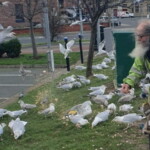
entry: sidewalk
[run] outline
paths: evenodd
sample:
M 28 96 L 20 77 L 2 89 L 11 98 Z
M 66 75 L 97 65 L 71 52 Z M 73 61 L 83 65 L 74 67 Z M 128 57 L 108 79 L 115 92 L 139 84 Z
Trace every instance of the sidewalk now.
M 50 50 L 53 50 L 54 54 L 56 52 L 60 52 L 59 47 L 59 45 L 53 45 L 55 46 L 52 45 L 49 49 L 48 46 L 44 45 L 46 46 L 37 46 L 37 50 L 39 54 L 42 53 L 46 53 Z M 33 47 L 29 47 L 27 48 L 22 48 L 21 50 L 23 55 L 24 54 L 30 54 L 31 53 L 32 54 L 33 53 L 32 48 Z M 88 43 L 84 44 L 83 42 L 82 46 L 82 50 L 84 51 L 88 51 L 89 49 L 89 44 Z M 72 51 L 75 52 L 80 52 L 80 50 L 79 45 L 75 45 L 72 47 Z

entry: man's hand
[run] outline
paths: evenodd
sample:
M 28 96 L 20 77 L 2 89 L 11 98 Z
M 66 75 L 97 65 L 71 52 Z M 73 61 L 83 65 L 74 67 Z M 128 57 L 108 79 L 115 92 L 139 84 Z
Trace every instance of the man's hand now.
M 130 86 L 127 84 L 123 84 L 122 83 L 121 92 L 126 94 L 130 92 L 129 89 L 130 91 Z

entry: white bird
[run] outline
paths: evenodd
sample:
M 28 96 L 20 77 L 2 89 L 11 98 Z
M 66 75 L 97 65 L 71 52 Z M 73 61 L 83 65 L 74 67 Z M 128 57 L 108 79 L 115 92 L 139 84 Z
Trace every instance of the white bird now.
M 57 87 L 58 88 L 60 88 L 66 91 L 70 91 L 68 90 L 72 89 L 73 85 L 73 83 L 67 83 L 69 84 L 64 84 Z
M 76 75 L 72 75 L 70 76 L 69 76 L 63 79 L 63 82 L 66 83 L 70 83 L 76 81 L 75 76 Z
M 71 26 L 75 25 L 80 24 L 86 20 L 87 19 L 82 19 L 84 20 L 76 20 L 76 21 L 71 23 L 70 26 Z
M 107 108 L 107 109 L 113 111 L 111 112 L 116 112 L 117 107 L 116 106 L 114 103 L 112 103 L 108 105 Z
M 103 59 L 103 63 L 104 61 L 107 65 L 107 63 L 111 63 L 111 59 L 106 57 Z
M 108 53 L 104 50 L 103 50 L 105 45 L 105 41 L 103 39 L 103 41 L 99 43 L 98 48 L 98 52 L 95 56 L 103 54 L 107 54 Z
M 1 137 L 4 131 L 3 130 L 6 125 L 5 123 L 1 123 L 0 126 L 0 135 Z
M 2 43 L 5 39 L 9 37 L 12 37 L 12 35 L 14 35 L 14 33 L 11 32 L 13 30 L 13 27 L 12 26 L 8 26 L 7 28 L 0 32 L 0 43 Z M 13 37 L 14 37 L 14 36 Z
M 80 82 L 76 81 L 72 83 L 73 85 L 73 87 L 77 87 L 78 88 L 82 86 L 82 84 Z
M 133 109 L 133 106 L 130 104 L 123 104 L 125 105 L 121 105 L 119 108 L 119 111 L 126 112 L 128 112 Z
M 64 58 L 66 59 L 70 51 L 71 52 L 72 51 L 71 48 L 74 44 L 76 42 L 74 40 L 70 40 L 66 45 L 66 49 L 60 42 L 59 45 L 59 49 L 62 54 L 64 54 Z
M 108 79 L 108 76 L 107 76 L 103 74 L 95 74 L 92 76 L 96 77 L 101 80 L 105 80 Z
M 101 89 L 105 90 L 106 88 L 106 86 L 104 85 L 100 85 L 102 86 L 91 87 L 87 90 L 89 90 L 93 91 Z
M 69 117 L 70 121 L 78 127 L 80 127 L 89 123 L 88 120 L 83 118 L 84 117 L 78 114 L 76 115 L 69 115 Z
M 0 5 L 7 6 L 8 6 L 10 2 L 9 1 L 5 1 L 0 3 L 2 4 Z
M 110 114 L 110 110 L 105 110 L 105 111 L 98 113 L 95 117 L 92 123 L 92 127 L 96 126 L 97 124 L 105 121 L 109 119 L 108 118 Z
M 125 95 L 119 98 L 118 102 L 122 102 L 120 103 L 124 102 L 122 103 L 126 102 L 129 102 L 133 100 L 136 96 L 131 94 L 125 94 Z
M 18 110 L 14 111 L 7 111 L 6 114 L 8 114 L 10 117 L 15 118 L 20 116 L 25 113 L 27 113 L 27 110 Z
M 109 67 L 106 62 L 103 61 L 100 65 L 103 69 L 108 68 Z
M 102 99 L 101 97 L 101 99 L 97 98 L 97 96 L 93 98 L 90 99 L 93 101 L 97 104 L 100 104 L 106 106 L 108 105 L 108 101 L 106 99 Z
M 140 121 L 146 117 L 142 117 L 142 116 L 135 113 L 131 113 L 126 115 L 120 116 L 116 116 L 113 120 L 113 121 L 121 123 L 132 124 L 133 122 Z
M 21 100 L 19 100 L 18 103 L 19 103 L 21 108 L 24 109 L 32 109 L 36 107 L 36 105 L 34 104 L 29 104 L 25 103 Z
M 0 30 L 3 30 L 4 28 L 0 23 Z
M 92 65 L 92 69 L 94 69 L 101 70 L 102 68 L 103 67 L 99 64 L 95 65 Z
M 20 120 L 20 118 L 16 118 L 16 120 L 12 120 L 10 121 L 8 126 L 9 126 L 12 131 L 14 135 L 14 138 L 17 139 L 25 133 L 25 124 L 26 126 L 27 122 L 23 121 Z
M 53 113 L 55 110 L 55 104 L 54 103 L 50 103 L 48 108 L 47 108 L 43 110 L 38 112 L 40 114 L 44 114 L 42 115 L 48 116 L 48 115 Z
M 89 93 L 90 97 L 91 96 L 103 95 L 104 94 L 107 87 L 105 86 L 100 86 L 100 88 L 95 90 L 94 91 Z
M 92 112 L 92 110 L 91 105 L 92 105 L 91 101 L 86 101 L 81 104 L 76 105 L 71 108 L 68 112 L 68 115 L 70 111 L 76 111 L 78 115 L 82 115 L 80 116 L 84 117 L 91 114 Z
M 2 116 L 6 115 L 7 109 L 4 109 L 0 108 L 0 117 L 4 117 Z
M 84 66 L 75 66 L 75 69 L 78 70 L 85 70 L 87 68 Z

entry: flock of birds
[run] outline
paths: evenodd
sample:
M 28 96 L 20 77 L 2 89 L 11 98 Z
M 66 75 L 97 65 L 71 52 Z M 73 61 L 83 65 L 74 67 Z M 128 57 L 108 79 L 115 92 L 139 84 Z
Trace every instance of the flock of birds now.
M 93 113 L 92 106 L 94 104 L 100 105 L 103 109 L 103 111 L 96 114 L 91 123 L 92 128 L 96 126 L 102 122 L 107 121 L 112 114 L 114 114 L 115 116 L 113 120 L 113 121 L 121 123 L 131 124 L 137 121 L 139 121 L 145 118 L 140 114 L 135 113 L 131 113 L 129 112 L 133 110 L 134 106 L 133 106 L 129 103 L 135 98 L 134 89 L 131 89 L 129 94 L 122 94 L 118 88 L 118 92 L 111 92 L 107 94 L 106 93 L 107 86 L 105 85 L 100 85 L 100 86 L 88 88 L 89 94 L 86 96 L 89 96 L 90 100 L 88 100 L 80 104 L 78 104 L 69 109 L 65 115 L 65 117 L 77 127 L 81 127 L 87 124 L 89 124 L 89 121 L 87 116 L 91 115 Z M 20 106 L 20 110 L 11 111 L 6 109 L 0 109 L 0 118 L 2 118 L 7 115 L 11 118 L 13 118 L 8 124 L 8 126 L 11 130 L 13 134 L 15 139 L 17 139 L 22 136 L 25 132 L 25 126 L 26 126 L 28 122 L 20 119 L 21 116 L 30 112 L 29 110 L 37 108 L 37 104 L 29 104 L 24 102 L 24 101 L 20 99 L 19 98 L 18 103 Z M 74 88 L 80 88 L 84 86 L 90 85 L 91 81 L 84 76 L 80 75 L 73 75 L 66 77 L 61 81 L 58 83 L 57 88 L 60 88 L 68 92 Z M 108 64 L 115 59 L 114 52 L 112 51 L 110 52 L 105 52 L 106 58 L 104 58 L 101 64 L 94 65 L 93 68 L 96 69 L 100 70 L 111 67 Z M 53 103 L 46 104 L 47 107 L 37 112 L 37 114 L 46 116 L 51 115 L 55 112 L 55 104 Z M 147 83 L 145 82 L 150 80 L 150 75 L 148 74 L 147 74 L 144 80 L 142 80 L 140 85 L 144 93 L 148 93 L 148 91 L 150 84 L 145 84 Z M 67 57 L 69 53 L 64 51 L 70 51 L 71 46 L 74 44 L 74 41 L 70 41 L 70 44 L 68 41 L 67 49 L 66 49 L 61 45 L 60 47 L 64 50 L 63 54 Z M 105 80 L 109 78 L 110 77 L 103 74 L 94 74 L 93 76 L 100 80 Z M 114 95 L 117 95 L 121 97 L 118 100 L 118 104 L 122 104 L 118 107 L 118 109 L 116 103 L 111 103 L 111 99 L 112 99 Z M 23 77 L 26 73 L 30 73 L 31 72 L 25 70 L 22 64 L 20 67 L 20 72 Z M 6 123 L 1 123 L 0 126 L 0 133 L 1 137 L 4 131 L 3 129 L 6 127 Z M 98 55 L 104 54 L 103 49 L 101 45 L 97 54 Z M 125 113 L 121 116 L 116 116 L 116 112 L 118 110 Z M 81 69 L 82 65 L 74 68 L 82 71 L 86 68 L 83 65 L 83 69 Z M 95 67 L 95 66 L 99 66 L 100 67 Z M 43 103 L 42 101 L 41 104 Z
M 13 133 L 14 137 L 14 139 L 18 139 L 20 137 L 24 134 L 26 130 L 25 131 L 25 126 L 26 126 L 28 122 L 26 121 L 20 120 L 20 117 L 25 114 L 30 113 L 28 112 L 32 109 L 34 109 L 38 106 L 36 104 L 32 104 L 26 103 L 22 100 L 19 100 L 18 103 L 20 105 L 20 109 L 19 110 L 11 111 L 6 109 L 0 108 L 0 118 L 3 118 L 4 116 L 8 116 L 13 119 L 8 123 L 8 127 L 10 128 L 12 133 Z M 52 103 L 50 103 L 48 107 L 42 110 L 38 111 L 39 116 L 40 115 L 44 115 L 46 117 L 52 114 L 55 110 L 55 105 Z M 4 131 L 4 127 L 6 127 L 6 123 L 1 123 L 0 126 L 0 131 L 1 141 L 2 139 L 2 135 Z
M 90 97 L 90 101 L 86 101 L 81 104 L 72 107 L 68 112 L 66 116 L 70 119 L 71 122 L 77 126 L 80 127 L 89 123 L 88 118 L 87 120 L 86 116 L 92 114 L 92 106 L 91 108 L 92 103 L 95 103 L 100 105 L 104 108 L 105 108 L 103 112 L 99 112 L 95 117 L 92 122 L 92 127 L 93 127 L 102 122 L 108 120 L 111 114 L 115 114 L 113 121 L 122 123 L 131 124 L 137 121 L 141 121 L 141 120 L 146 118 L 142 116 L 143 112 L 139 114 L 135 113 L 130 113 L 133 109 L 134 107 L 129 103 L 136 97 L 134 93 L 134 89 L 130 89 L 130 93 L 126 94 L 121 93 L 119 88 L 118 90 L 117 88 L 117 92 L 111 92 L 105 95 L 105 91 L 107 87 L 104 85 L 100 85 L 102 86 L 95 87 L 91 87 L 89 88 L 90 92 L 88 95 Z M 69 91 L 73 89 L 74 88 L 79 88 L 83 86 L 85 86 L 91 83 L 91 81 L 85 77 L 80 75 L 72 75 L 65 78 L 61 81 L 58 83 L 57 88 L 61 88 L 65 91 Z M 91 66 L 94 69 L 100 70 L 111 67 L 109 65 L 113 60 L 115 60 L 115 55 L 114 51 L 106 52 L 108 51 L 104 50 L 105 45 L 105 41 L 103 41 L 99 43 L 98 51 L 96 55 L 94 56 L 103 55 L 103 54 L 107 56 L 103 59 L 102 63 Z M 142 90 L 142 94 L 148 95 L 149 88 L 150 86 L 149 82 L 150 78 L 150 74 L 147 74 L 145 78 L 141 81 L 140 86 Z M 118 104 L 123 104 L 118 107 L 113 103 L 110 103 L 110 101 L 114 95 L 117 95 L 121 97 L 118 100 Z M 93 76 L 99 79 L 100 80 L 106 80 L 110 77 L 103 74 L 94 74 Z M 126 113 L 125 114 L 125 115 L 120 116 L 116 116 L 116 113 L 115 113 L 118 108 L 118 111 Z M 87 68 L 84 66 L 75 66 L 75 69 L 80 70 L 84 70 Z M 115 64 L 111 69 L 112 70 L 116 69 L 115 68 Z M 144 82 L 148 80 L 148 83 Z M 143 98 L 142 95 L 141 98 Z

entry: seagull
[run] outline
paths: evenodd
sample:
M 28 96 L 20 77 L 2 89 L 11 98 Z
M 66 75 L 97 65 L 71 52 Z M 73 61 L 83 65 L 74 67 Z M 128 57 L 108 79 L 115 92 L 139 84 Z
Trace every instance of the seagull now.
M 14 37 L 14 31 L 13 33 L 11 32 L 13 29 L 13 27 L 12 26 L 8 26 L 8 27 L 4 29 L 4 30 L 0 32 L 0 43 L 2 43 L 6 38 L 10 37 Z
M 133 106 L 130 104 L 123 104 L 125 105 L 121 105 L 119 108 L 119 111 L 126 112 L 128 112 L 133 109 Z
M 16 120 L 11 120 L 8 125 L 12 131 L 14 135 L 14 138 L 17 139 L 24 134 L 25 130 L 25 124 L 26 126 L 27 122 L 23 121 L 20 120 L 20 118 L 16 118 Z
M 42 115 L 48 116 L 48 115 L 53 113 L 55 111 L 55 107 L 54 103 L 50 103 L 48 108 L 47 108 L 43 110 L 38 112 L 40 114 L 44 114 Z
M 122 102 L 120 103 L 124 102 L 122 103 L 126 102 L 129 102 L 133 100 L 136 96 L 131 94 L 125 94 L 125 95 L 119 98 L 118 102 Z
M 66 45 L 66 49 L 60 42 L 59 45 L 59 49 L 62 54 L 64 54 L 64 55 L 65 60 L 68 56 L 69 52 L 73 51 L 71 49 L 71 47 L 74 45 L 75 41 L 74 40 L 70 40 Z
M 105 41 L 104 40 L 100 42 L 98 46 L 98 52 L 95 56 L 104 54 L 108 54 L 107 53 L 104 49 L 103 51 L 105 45 Z
M 107 108 L 107 109 L 113 111 L 111 112 L 116 112 L 117 107 L 116 106 L 114 103 L 112 103 L 108 105 Z
M 20 64 L 20 66 L 19 73 L 20 73 L 22 77 L 24 77 L 28 74 L 31 74 L 32 72 L 33 71 L 29 70 L 24 69 L 24 68 L 23 64 Z
M 107 76 L 103 74 L 95 74 L 92 76 L 96 77 L 101 80 L 105 80 L 108 79 L 108 76 Z
M 110 58 L 106 58 L 106 56 L 103 60 L 103 63 L 104 61 L 107 65 L 107 63 L 111 63 L 111 59 Z
M 76 21 L 71 23 L 70 26 L 71 26 L 75 25 L 80 24 L 85 21 L 87 20 L 85 19 L 81 20 L 80 22 L 80 20 L 76 20 Z
M 5 109 L 0 108 L 0 117 L 4 117 L 2 116 L 6 115 L 7 110 Z
M 0 5 L 4 6 L 8 6 L 10 2 L 8 1 L 3 1 L 5 2 L 0 2 Z
M 25 103 L 21 100 L 19 100 L 18 103 L 19 103 L 21 108 L 24 109 L 31 109 L 36 107 L 36 105 L 34 104 L 27 104 Z
M 106 87 L 105 85 L 101 86 L 99 87 L 101 88 L 94 90 L 94 91 L 89 93 L 90 97 L 91 96 L 103 95 L 105 93 Z
M 80 116 L 84 117 L 91 114 L 92 112 L 92 110 L 91 105 L 92 105 L 91 101 L 86 101 L 81 104 L 76 105 L 71 108 L 68 112 L 68 115 L 70 111 L 76 111 L 78 115 L 82 115 Z
M 92 128 L 98 124 L 98 123 L 103 122 L 107 120 L 108 120 L 108 118 L 110 114 L 110 110 L 106 110 L 102 112 L 99 112 L 95 117 L 92 123 Z
M 69 76 L 63 79 L 63 83 L 70 83 L 76 81 L 75 76 L 76 75 L 73 75 Z
M 68 90 L 72 89 L 73 85 L 73 83 L 67 83 L 69 84 L 64 84 L 57 87 L 58 88 L 60 88 L 66 91 L 70 91 Z
M 80 127 L 89 123 L 88 120 L 83 118 L 84 117 L 78 114 L 76 115 L 69 115 L 69 117 L 70 121 L 78 127 Z
M 4 114 L 8 114 L 10 117 L 15 118 L 20 116 L 25 113 L 27 113 L 27 110 L 18 110 L 14 111 L 8 111 Z
M 102 98 L 100 99 L 96 97 L 100 95 L 97 95 L 97 96 L 91 99 L 93 101 L 98 104 L 103 104 L 101 105 L 107 106 L 108 105 L 108 101 L 106 99 Z
M 121 116 L 117 116 L 112 120 L 116 122 L 130 124 L 137 121 L 140 121 L 146 117 L 142 117 L 142 116 L 135 113 L 131 113 Z
M 84 66 L 75 66 L 75 69 L 78 70 L 85 70 L 87 68 Z
M 2 137 L 3 132 L 3 130 L 6 125 L 5 123 L 1 123 L 0 126 L 0 136 Z M 1 137 L 1 141 L 2 139 Z

